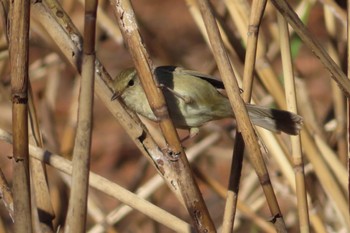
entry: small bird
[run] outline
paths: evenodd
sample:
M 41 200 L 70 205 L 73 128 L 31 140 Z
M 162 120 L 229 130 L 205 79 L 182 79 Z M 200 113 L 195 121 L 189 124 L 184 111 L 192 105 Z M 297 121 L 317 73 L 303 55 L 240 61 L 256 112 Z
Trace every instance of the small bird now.
M 155 75 L 166 100 L 170 116 L 176 128 L 189 129 L 191 136 L 196 134 L 200 126 L 209 121 L 235 117 L 228 98 L 219 92 L 218 89 L 224 89 L 224 84 L 208 75 L 174 66 L 160 66 L 155 69 Z M 157 117 L 154 114 L 147 100 L 146 95 L 142 87 L 135 68 L 131 68 L 121 71 L 113 82 L 114 93 L 111 99 L 112 101 L 120 97 L 127 107 L 133 111 L 153 121 L 157 121 Z M 297 135 L 301 129 L 302 117 L 288 111 L 278 110 L 250 104 L 246 104 L 247 109 L 251 122 L 256 125 L 274 132 L 278 132 L 282 131 L 288 134 Z

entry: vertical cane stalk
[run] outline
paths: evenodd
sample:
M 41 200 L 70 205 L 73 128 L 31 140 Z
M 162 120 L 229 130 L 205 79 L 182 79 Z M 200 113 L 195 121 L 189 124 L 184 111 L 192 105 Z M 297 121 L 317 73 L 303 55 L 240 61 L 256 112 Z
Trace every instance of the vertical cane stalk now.
M 31 198 L 30 191 L 29 166 L 28 141 L 28 58 L 29 36 L 29 32 L 30 0 L 10 1 L 10 48 L 11 70 L 12 113 L 13 133 L 14 175 L 13 180 L 13 189 L 14 209 L 15 221 L 14 228 L 16 233 L 20 233 L 31 232 L 32 227 L 31 220 L 31 206 L 30 202 Z

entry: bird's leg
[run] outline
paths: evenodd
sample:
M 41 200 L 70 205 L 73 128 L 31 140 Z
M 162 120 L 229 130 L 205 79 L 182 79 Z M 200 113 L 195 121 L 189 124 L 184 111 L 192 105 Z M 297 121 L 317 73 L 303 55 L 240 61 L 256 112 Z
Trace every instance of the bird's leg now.
M 189 131 L 189 135 L 188 135 L 179 141 L 181 141 L 181 143 L 182 143 L 189 139 L 190 139 L 196 136 L 199 132 L 199 128 L 190 128 Z
M 196 136 L 199 132 L 199 128 L 190 128 L 189 133 L 190 131 L 189 137 L 192 138 Z
M 164 88 L 171 92 L 172 93 L 177 97 L 181 99 L 187 104 L 189 104 L 193 102 L 193 100 L 188 96 L 184 96 L 180 94 L 168 87 L 163 84 L 159 84 L 158 88 L 159 87 L 160 88 Z

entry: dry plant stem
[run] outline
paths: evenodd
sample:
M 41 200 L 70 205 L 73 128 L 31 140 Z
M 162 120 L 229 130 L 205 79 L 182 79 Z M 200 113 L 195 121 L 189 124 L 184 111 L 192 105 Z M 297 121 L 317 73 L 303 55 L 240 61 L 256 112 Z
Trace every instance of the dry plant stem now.
M 277 140 L 278 138 L 270 132 L 261 128 L 257 128 L 258 133 L 264 142 L 266 147 L 273 159 L 277 163 L 280 168 L 280 170 L 288 182 L 288 184 L 295 194 L 297 193 L 296 182 L 295 183 L 296 177 L 293 171 L 292 162 L 288 161 L 287 153 L 283 151 L 280 144 Z M 319 229 L 315 232 L 326 232 L 326 227 L 320 215 L 322 214 L 317 211 L 309 211 L 311 212 L 310 216 L 310 220 L 312 224 L 313 229 Z M 309 204 L 309 209 L 314 209 L 311 202 Z M 306 200 L 311 200 L 309 195 Z
M 73 164 L 72 183 L 68 211 L 66 221 L 65 232 L 67 233 L 71 232 L 82 233 L 86 232 L 87 203 L 89 178 L 90 160 L 91 137 L 92 131 L 92 116 L 94 92 L 95 58 L 95 39 L 97 0 L 87 0 L 85 4 L 84 37 L 83 59 L 82 70 L 82 79 L 79 99 L 78 118 L 77 129 L 73 154 Z
M 335 82 L 331 82 L 333 99 L 334 112 L 336 123 L 336 127 L 334 131 L 335 137 L 337 144 L 337 149 L 340 161 L 346 166 L 347 160 L 347 154 L 346 131 L 346 119 L 345 121 L 346 114 L 345 99 L 341 91 L 337 86 Z M 332 41 L 336 41 L 337 33 L 336 20 L 334 16 L 328 7 L 324 6 L 324 13 L 325 23 L 328 33 L 331 37 L 331 41 L 327 41 L 326 44 L 327 51 L 330 55 L 337 65 L 341 65 L 339 56 L 336 48 L 336 44 Z
M 250 20 L 248 28 L 247 50 L 246 51 L 244 71 L 243 78 L 243 98 L 245 102 L 249 103 L 251 98 L 253 83 L 256 53 L 257 49 L 259 29 L 264 10 L 266 5 L 266 1 L 254 0 L 252 4 L 252 10 L 250 14 Z M 223 222 L 223 227 L 222 232 L 230 232 L 233 230 L 235 214 L 239 188 L 243 159 L 244 149 L 245 145 L 241 132 L 238 131 L 236 135 L 236 140 L 234 146 L 234 150 L 231 167 L 229 183 L 227 194 L 224 217 Z
M 207 35 L 204 23 L 199 10 L 198 7 L 197 0 L 186 0 L 186 3 L 192 16 L 201 32 L 201 33 L 209 48 L 212 50 L 211 45 L 209 41 L 208 35 Z M 223 31 L 223 40 L 227 48 L 230 53 L 230 58 L 232 62 L 232 67 L 236 76 L 241 77 L 241 73 L 243 73 L 243 66 L 240 59 L 238 55 L 232 46 L 228 41 L 227 39 L 225 40 L 227 37 L 225 33 Z M 239 80 L 242 80 L 242 78 L 239 78 Z
M 314 135 L 315 142 L 321 153 L 322 157 L 325 161 L 327 165 L 331 170 L 337 180 L 337 181 L 345 193 L 347 190 L 347 181 L 346 177 L 347 177 L 346 167 L 341 162 L 338 158 L 337 155 L 324 140 L 317 135 Z
M 63 135 L 61 139 L 60 152 L 64 157 L 70 160 L 71 160 L 72 156 L 72 152 L 74 147 L 74 140 L 76 132 L 76 129 L 78 109 L 79 89 L 81 80 L 77 77 L 76 76 L 73 86 L 72 96 L 71 101 L 71 105 L 69 110 L 69 114 L 68 121 L 65 126 L 64 129 Z
M 140 36 L 131 4 L 128 0 L 123 1 L 111 1 L 121 30 L 126 41 L 133 59 L 143 87 L 150 106 L 158 120 L 161 129 L 167 143 L 166 154 L 172 162 L 173 169 L 178 175 L 176 179 L 178 187 L 180 190 L 195 229 L 199 232 L 216 232 L 215 228 L 201 194 L 198 186 L 195 181 L 184 150 L 181 145 L 175 128 L 169 115 L 165 100 L 161 90 L 157 86 L 155 79 L 152 74 L 153 72 L 149 58 Z
M 32 186 L 32 189 L 36 195 L 32 195 L 32 199 L 35 198 L 36 206 L 32 208 L 32 212 L 37 211 L 36 215 L 38 215 L 40 223 L 33 219 L 33 228 L 35 224 L 38 228 L 40 224 L 42 232 L 53 232 L 52 219 L 54 218 L 54 214 L 51 203 L 50 198 L 49 192 L 46 180 L 46 172 L 44 164 L 37 160 L 30 159 L 30 174 Z M 31 130 L 33 136 L 35 140 L 34 143 L 38 146 L 42 146 L 42 140 L 37 119 L 32 96 L 32 92 L 31 87 L 28 81 L 28 100 L 29 122 L 29 126 Z
M 311 100 L 309 96 L 308 90 L 307 90 L 305 82 L 300 79 L 295 79 L 296 88 L 298 91 L 297 102 L 299 111 L 302 116 L 305 123 L 305 128 L 312 134 L 316 134 L 323 138 L 325 141 L 326 135 L 325 137 L 324 127 L 320 126 L 322 125 L 318 123 L 316 116 L 316 114 L 311 104 Z
M 335 82 L 332 82 L 332 86 L 333 100 L 335 116 L 337 124 L 335 130 L 334 129 L 335 136 L 337 143 L 338 156 L 342 164 L 346 167 L 348 150 L 346 136 L 346 101 L 342 93 L 338 87 Z M 332 45 L 332 49 L 335 53 L 334 47 Z
M 178 218 L 172 215 L 160 208 L 149 202 L 148 202 L 129 191 L 118 185 L 90 171 L 89 185 L 94 188 L 110 196 L 115 198 L 155 220 L 163 224 L 173 230 L 179 232 L 190 233 L 191 229 L 190 225 Z M 52 154 L 52 153 L 46 150 L 30 145 L 29 146 L 29 151 L 31 156 L 38 160 L 42 161 L 64 173 L 70 175 L 72 174 L 72 162 L 63 158 L 61 155 Z M 12 138 L 10 134 L 0 128 L 0 139 L 9 143 L 12 143 Z
M 98 7 L 97 12 L 97 22 L 100 27 L 107 32 L 107 33 L 110 37 L 114 39 L 114 41 L 118 44 L 122 44 L 123 40 L 120 30 L 113 20 L 111 19 L 105 10 L 100 7 Z M 79 1 L 82 5 L 84 2 L 84 0 L 79 0 Z
M 345 26 L 347 25 L 346 14 L 345 10 L 342 9 L 336 2 L 337 1 L 331 0 L 317 0 L 320 2 L 326 7 L 327 7 L 332 14 L 337 18 L 338 18 L 341 23 Z
M 293 168 L 294 168 L 296 188 L 298 213 L 299 221 L 300 226 L 299 227 L 301 233 L 306 233 L 310 232 L 309 219 L 309 214 L 307 198 L 305 184 L 305 179 L 304 166 L 301 147 L 300 134 L 295 136 L 290 136 L 291 140 L 292 148 Z M 291 55 L 288 25 L 286 21 L 280 13 L 277 13 L 278 25 L 280 33 L 280 37 L 281 51 L 283 71 L 285 83 L 285 87 L 287 106 L 288 110 L 297 114 L 296 92 L 294 80 L 294 75 Z
M 302 22 L 290 6 L 287 1 L 283 0 L 270 0 L 278 10 L 286 19 L 303 41 L 312 51 L 320 60 L 323 64 L 329 71 L 331 73 L 330 77 L 334 79 L 347 97 L 350 97 L 350 81 L 341 70 L 335 63 L 324 49 L 323 47 L 314 37 Z
M 153 139 L 134 113 L 125 111 L 124 106 L 117 101 L 110 101 L 112 96 L 111 81 L 111 77 L 105 70 L 102 64 L 96 58 L 96 70 L 95 89 L 96 93 L 116 119 L 120 122 L 128 134 L 134 141 L 139 150 L 147 157 L 158 172 L 167 182 L 168 187 L 172 190 L 180 201 L 182 201 L 181 192 L 173 184 L 176 180 L 176 175 L 171 168 L 171 163 L 169 160 L 165 159 L 160 149 Z M 65 13 L 58 8 L 47 9 L 42 3 L 38 2 L 32 6 L 33 16 L 36 20 L 42 24 L 43 29 L 54 41 L 58 45 L 62 53 L 76 70 L 81 71 L 80 66 L 81 40 L 79 32 L 74 30 L 64 30 L 65 28 L 74 29 L 75 27 L 69 19 L 68 17 L 64 17 L 69 21 L 59 21 L 53 16 L 55 15 Z
M 256 49 L 256 57 L 254 55 L 255 69 L 265 87 L 268 91 L 274 98 L 276 102 L 280 107 L 285 108 L 286 103 L 285 102 L 284 93 L 281 86 L 280 81 L 279 83 L 277 75 L 273 70 L 272 66 L 266 56 L 266 39 L 261 32 L 258 37 L 257 45 L 255 45 Z M 247 43 L 247 35 L 250 35 L 249 30 L 250 26 L 255 27 L 257 23 L 251 23 L 259 20 L 259 14 L 256 10 L 250 14 L 250 10 L 249 3 L 244 1 L 224 1 L 232 18 L 241 36 L 244 43 Z M 257 2 L 260 7 L 253 7 L 259 10 L 264 5 L 264 1 Z M 252 21 L 249 22 L 248 15 L 251 15 Z M 244 87 L 244 92 L 246 92 L 248 88 Z M 252 58 L 246 59 L 248 62 Z M 250 36 L 251 40 L 255 38 Z M 248 56 L 250 52 L 247 51 Z M 253 13 L 258 15 L 252 15 Z M 243 71 L 247 73 L 247 70 Z M 252 47 L 251 49 L 255 51 Z
M 1 0 L 0 3 L 0 17 L 1 25 L 3 29 L 5 39 L 8 45 L 9 41 L 9 34 L 5 32 L 8 27 L 7 28 L 9 13 L 8 15 L 9 9 L 9 4 L 7 0 Z
M 45 135 L 46 147 L 48 149 L 55 152 L 59 151 L 59 142 L 54 120 L 55 113 L 56 101 L 58 93 L 59 88 L 58 87 L 60 80 L 61 69 L 57 67 L 49 67 L 46 73 L 50 78 L 47 80 L 46 84 L 44 97 L 41 102 L 40 109 L 42 117 L 41 119 L 42 125 L 43 135 Z M 75 121 L 78 119 L 75 117 Z
M 13 150 L 14 160 L 13 158 L 14 168 L 13 185 L 14 213 L 15 217 L 14 232 L 19 233 L 31 232 L 32 227 L 31 220 L 31 203 L 29 169 L 28 138 L 28 105 L 27 107 L 28 97 L 27 91 L 28 85 L 28 66 L 29 28 L 30 0 L 20 0 L 10 2 L 10 48 L 11 70 L 11 74 L 12 110 L 13 137 L 14 139 Z
M 34 195 L 36 205 L 36 209 L 39 219 L 42 232 L 53 232 L 53 228 L 52 221 L 55 215 L 51 204 L 50 195 L 46 178 L 46 171 L 45 164 L 37 160 L 30 158 L 30 170 L 32 186 L 32 190 L 34 191 Z M 33 144 L 40 147 L 43 147 L 43 143 L 36 112 L 33 100 L 33 95 L 30 83 L 28 85 L 29 92 L 28 90 L 29 125 L 30 131 L 32 133 L 32 137 L 29 141 Z M 37 224 L 34 220 L 32 224 Z
M 279 106 L 285 107 L 285 102 L 284 93 L 276 75 L 271 66 L 267 60 L 265 54 L 265 49 L 260 49 L 264 47 L 261 41 L 262 36 L 259 36 L 258 44 L 257 61 L 256 70 L 265 86 L 269 91 Z M 242 78 L 244 67 L 235 50 L 232 45 L 228 42 L 227 37 L 225 33 L 219 25 L 220 31 L 222 33 L 223 41 L 229 53 L 233 70 L 239 84 L 243 78 Z M 211 47 L 202 18 L 200 15 L 200 12 L 198 8 L 197 0 L 186 0 L 188 8 L 202 34 L 203 37 L 207 43 L 209 48 Z M 231 1 L 232 4 L 227 5 L 228 8 L 237 2 L 242 3 L 239 1 Z M 245 38 L 247 34 L 247 29 L 244 30 L 246 32 L 241 34 Z M 249 23 L 248 22 L 242 24 L 246 29 Z M 241 22 L 236 24 L 241 26 Z M 239 6 L 244 4 L 236 4 Z
M 216 22 L 210 9 L 210 6 L 206 0 L 198 0 L 199 7 L 206 26 L 208 35 L 213 49 L 215 59 L 217 63 L 222 78 L 232 107 L 236 117 L 239 129 L 241 132 L 249 154 L 250 159 L 258 175 L 261 184 L 266 196 L 275 227 L 278 232 L 286 232 L 285 224 L 273 190 L 269 176 L 266 169 L 254 130 L 250 121 L 243 101 L 240 96 L 240 92 L 229 61 L 222 42 Z
M 325 192 L 329 198 L 334 204 L 336 211 L 337 216 L 344 222 L 344 227 L 350 232 L 350 219 L 348 218 L 349 214 L 345 198 L 339 186 L 329 170 L 323 159 L 320 159 L 319 155 L 321 154 L 310 134 L 307 130 L 301 130 L 301 140 L 303 143 L 303 148 L 306 152 L 306 156 L 313 166 L 315 172 Z
M 247 36 L 248 36 L 247 43 L 247 47 L 245 61 L 243 80 L 243 86 L 244 90 L 243 94 L 243 98 L 246 102 L 250 102 L 252 91 L 254 73 L 255 61 L 256 56 L 257 52 L 258 38 L 260 25 L 264 11 L 267 1 L 265 0 L 253 0 L 252 9 L 250 13 L 250 17 Z
M 226 200 L 223 221 L 222 228 L 222 232 L 224 233 L 228 232 L 232 232 L 234 226 L 234 222 L 236 213 L 238 197 L 239 187 L 241 176 L 242 167 L 243 161 L 244 150 L 245 144 L 241 133 L 237 131 L 234 146 L 234 150 L 231 164 L 231 168 L 228 187 L 226 195 Z
M 0 170 L 0 197 L 4 205 L 7 210 L 10 217 L 11 217 L 12 221 L 14 221 L 14 211 L 13 204 L 14 206 L 13 200 L 13 196 L 11 190 L 1 169 Z
M 271 233 L 275 233 L 276 232 L 272 224 L 268 222 L 253 211 L 251 208 L 241 201 L 237 200 L 237 207 L 242 214 L 246 217 L 248 218 L 258 226 L 265 232 Z M 203 181 L 205 183 L 222 198 L 225 198 L 227 194 L 226 195 L 227 191 L 222 184 L 221 184 L 216 180 L 211 177 L 207 174 L 203 172 L 197 167 L 196 166 L 193 168 L 197 177 Z M 222 233 L 223 231 L 225 229 L 222 229 Z
M 311 164 L 317 164 L 317 171 L 316 173 L 320 180 L 321 180 L 325 179 L 322 177 L 326 177 L 327 182 L 323 182 L 321 183 L 329 196 L 331 197 L 332 201 L 336 201 L 336 207 L 339 209 L 343 209 L 339 211 L 342 213 L 342 217 L 344 217 L 344 207 L 345 203 L 343 198 L 341 197 L 339 188 L 335 186 L 335 181 L 331 176 L 327 168 L 324 167 L 325 164 L 320 160 L 315 158 L 314 154 L 316 153 L 317 154 L 318 149 L 317 149 L 315 144 L 312 139 L 310 134 L 307 132 L 304 134 L 308 136 L 306 136 L 302 138 L 306 145 L 305 150 L 306 154 L 311 162 L 313 163 Z M 307 121 L 307 125 L 309 125 Z M 326 169 L 325 171 L 324 168 Z
M 132 208 L 124 204 L 124 205 L 119 206 L 114 210 L 109 213 L 106 217 L 103 222 L 97 224 L 89 230 L 89 233 L 100 233 L 104 232 L 105 227 L 104 226 L 108 225 L 112 225 L 117 223 L 124 219 L 127 214 L 131 212 Z M 189 161 L 192 162 L 201 155 L 203 151 L 204 151 L 210 147 L 220 139 L 221 137 L 219 133 L 215 133 L 210 135 L 196 144 L 192 147 L 185 151 L 187 155 Z M 150 179 L 137 190 L 136 193 L 139 197 L 146 199 L 150 197 L 160 186 L 164 184 L 164 179 L 157 175 Z

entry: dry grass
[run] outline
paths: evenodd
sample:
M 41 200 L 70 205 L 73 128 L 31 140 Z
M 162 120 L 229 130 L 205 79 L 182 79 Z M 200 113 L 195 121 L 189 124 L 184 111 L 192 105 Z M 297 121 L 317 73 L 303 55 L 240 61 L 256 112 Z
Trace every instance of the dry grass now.
M 93 3 L 87 11 L 89 23 L 84 25 L 84 2 L 71 0 L 47 0 L 31 4 L 29 50 L 24 46 L 18 53 L 14 44 L 22 30 L 11 29 L 12 35 L 7 38 L 7 18 L 14 19 L 14 13 L 9 14 L 9 0 L 0 0 L 0 138 L 1 204 L 0 232 L 27 232 L 29 222 L 21 224 L 21 214 L 31 217 L 33 232 L 189 232 L 193 230 L 215 232 L 262 232 L 350 232 L 348 176 L 347 105 L 346 98 L 350 92 L 350 83 L 346 76 L 347 20 L 346 6 L 337 4 L 333 0 L 305 1 L 215 1 L 208 5 L 204 0 L 168 1 L 161 0 L 133 1 L 99 1 L 95 31 Z M 209 123 L 201 128 L 200 134 L 180 145 L 179 140 L 188 134 L 183 130 L 175 131 L 170 120 L 164 114 L 160 124 L 141 119 L 118 102 L 112 101 L 111 78 L 126 67 L 135 66 L 141 74 L 149 98 L 155 109 L 163 107 L 162 94 L 152 81 L 152 69 L 159 65 L 178 65 L 222 78 L 238 120 L 242 134 L 237 133 L 235 121 L 230 119 Z M 243 101 L 295 111 L 305 119 L 300 136 L 277 135 L 259 128 L 251 130 L 240 101 L 238 87 L 243 88 Z M 26 189 L 26 167 L 21 167 L 23 177 L 19 174 L 13 158 L 26 157 L 27 150 L 30 155 L 31 190 Z M 29 140 L 25 138 L 26 112 L 16 106 L 15 96 L 27 98 Z M 26 76 L 27 71 L 30 79 L 29 92 L 16 81 Z M 179 159 L 169 158 L 165 151 L 187 156 Z M 28 71 L 25 56 L 21 53 L 29 53 Z M 93 90 L 97 98 L 93 98 L 88 92 Z M 94 89 L 90 86 L 95 78 Z M 83 33 L 87 43 L 83 44 Z

